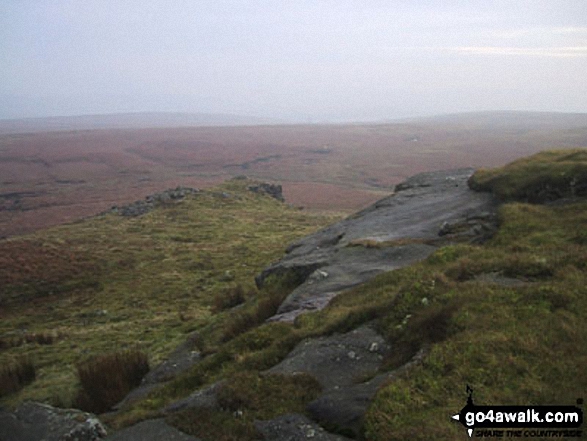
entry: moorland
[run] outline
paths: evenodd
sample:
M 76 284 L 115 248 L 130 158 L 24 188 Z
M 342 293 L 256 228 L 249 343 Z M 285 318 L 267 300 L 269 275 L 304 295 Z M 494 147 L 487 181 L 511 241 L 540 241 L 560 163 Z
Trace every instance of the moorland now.
M 9 130 L 4 128 L 0 137 L 0 238 L 77 220 L 144 197 L 149 194 L 180 185 L 207 188 L 231 177 L 243 175 L 258 179 L 275 181 L 283 185 L 285 198 L 288 203 L 309 209 L 336 211 L 348 214 L 370 204 L 392 191 L 394 185 L 415 173 L 468 166 L 483 167 L 499 166 L 520 157 L 546 149 L 579 147 L 587 144 L 587 116 L 580 114 L 565 114 L 508 112 L 496 113 L 488 112 L 375 124 L 319 125 L 257 125 L 224 127 L 202 126 L 198 127 L 148 128 L 135 125 L 129 128 L 96 124 L 83 120 L 83 125 L 71 123 L 66 131 L 36 131 L 33 122 Z M 40 130 L 49 127 L 40 123 Z
M 96 412 L 113 432 L 134 426 L 140 421 L 165 418 L 166 423 L 203 440 L 255 440 L 261 437 L 256 422 L 291 414 L 304 415 L 326 387 L 311 374 L 289 375 L 267 372 L 302 345 L 369 327 L 395 350 L 385 354 L 375 372 L 352 379 L 357 386 L 383 374 L 391 376 L 378 389 L 356 428 L 321 422 L 330 432 L 366 440 L 455 439 L 465 435 L 463 428 L 448 419 L 464 405 L 465 385 L 473 385 L 477 402 L 485 404 L 574 404 L 587 388 L 585 369 L 587 340 L 585 295 L 587 158 L 581 145 L 587 144 L 587 126 L 582 116 L 534 115 L 532 129 L 510 114 L 500 117 L 485 115 L 403 123 L 372 126 L 305 126 L 288 154 L 256 162 L 276 154 L 274 142 L 260 148 L 243 135 L 247 132 L 276 137 L 302 127 L 272 127 L 172 129 L 169 136 L 221 133 L 243 146 L 239 159 L 212 160 L 222 153 L 216 144 L 198 151 L 209 169 L 188 179 L 209 179 L 209 187 L 177 201 L 168 201 L 142 216 L 126 217 L 110 212 L 0 240 L 0 360 L 3 389 L 0 404 L 10 410 L 26 399 Z M 324 185 L 356 194 L 389 194 L 395 180 L 415 172 L 469 166 L 498 165 L 547 147 L 549 151 L 494 169 L 484 168 L 473 174 L 468 186 L 499 201 L 496 230 L 480 243 L 446 238 L 425 260 L 380 275 L 339 295 L 324 309 L 303 314 L 292 323 L 266 322 L 300 282 L 298 274 L 279 274 L 257 287 L 254 277 L 284 255 L 286 246 L 341 219 L 341 211 L 352 209 L 330 196 L 328 206 L 310 203 Z M 84 372 L 100 385 L 95 368 L 113 379 L 123 366 L 137 365 L 142 377 L 144 360 L 154 369 L 185 341 L 197 357 L 186 369 L 176 372 L 112 412 L 114 405 L 135 385 L 106 383 L 93 390 L 84 383 Z M 180 184 L 181 166 L 189 163 L 188 149 L 170 146 L 167 154 L 150 143 L 158 130 L 132 130 L 124 131 L 135 146 L 137 132 L 143 135 L 143 168 L 133 169 L 133 180 L 151 166 L 169 181 L 134 181 L 139 195 Z M 293 185 L 303 185 L 307 203 L 285 204 L 269 196 L 249 191 L 254 182 L 243 178 L 224 180 L 233 174 L 275 180 L 282 174 L 286 201 Z M 214 386 L 217 405 L 164 410 Z M 348 243 L 348 247 L 384 250 L 407 245 L 410 239 Z M 98 203 L 123 203 L 123 199 L 109 199 L 126 181 L 123 173 L 109 182 L 111 195 Z M 393 148 L 393 135 L 399 139 L 393 159 L 404 168 L 384 163 Z M 52 160 L 70 152 L 55 141 Z M 381 139 L 376 147 L 355 150 L 367 140 Z M 83 137 L 83 133 L 57 133 L 55 139 Z M 292 165 L 315 154 L 317 163 Z M 428 132 L 451 143 L 437 145 Z M 39 173 L 39 183 L 50 183 L 50 175 Z M 32 139 L 35 135 L 12 135 L 13 140 Z M 335 135 L 345 139 L 346 147 L 334 144 Z M 31 153 L 47 154 L 40 143 Z M 119 160 L 136 157 L 120 151 Z M 297 204 L 322 210 L 298 210 Z M 81 157 L 73 163 L 95 164 Z M 360 171 L 373 170 L 374 175 L 362 175 Z M 96 201 L 109 192 L 95 193 Z M 12 207 L 12 214 L 28 211 Z M 93 140 L 100 132 L 86 133 Z

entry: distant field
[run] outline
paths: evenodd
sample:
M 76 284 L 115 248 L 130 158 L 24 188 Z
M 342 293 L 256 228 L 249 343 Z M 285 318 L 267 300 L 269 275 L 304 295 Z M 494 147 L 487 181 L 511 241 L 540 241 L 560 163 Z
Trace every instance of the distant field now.
M 587 146 L 587 115 L 493 113 L 425 119 L 401 123 L 369 125 L 308 125 L 84 130 L 0 135 L 0 237 L 26 233 L 41 228 L 72 221 L 104 211 L 113 205 L 128 203 L 152 193 L 180 185 L 208 187 L 233 176 L 242 175 L 282 183 L 287 203 L 309 209 L 351 212 L 368 205 L 391 191 L 396 183 L 417 172 L 466 166 L 483 167 L 502 165 L 514 159 L 545 149 Z

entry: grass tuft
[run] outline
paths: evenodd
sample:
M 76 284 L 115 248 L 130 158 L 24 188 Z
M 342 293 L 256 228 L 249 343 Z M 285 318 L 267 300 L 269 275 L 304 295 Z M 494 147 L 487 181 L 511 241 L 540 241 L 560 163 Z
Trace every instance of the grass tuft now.
M 226 289 L 217 294 L 214 298 L 213 302 L 212 313 L 218 313 L 242 304 L 246 299 L 245 292 L 241 284 L 238 284 L 237 286 Z
M 147 356 L 142 352 L 135 350 L 129 350 L 98 356 L 76 365 L 81 387 L 75 403 L 76 407 L 88 412 L 101 413 L 108 411 L 114 405 L 123 399 L 131 390 L 139 385 L 142 379 L 149 370 Z
M 25 357 L 0 368 L 0 396 L 8 395 L 18 391 L 28 384 L 32 383 L 36 377 L 36 370 L 34 365 L 31 360 Z

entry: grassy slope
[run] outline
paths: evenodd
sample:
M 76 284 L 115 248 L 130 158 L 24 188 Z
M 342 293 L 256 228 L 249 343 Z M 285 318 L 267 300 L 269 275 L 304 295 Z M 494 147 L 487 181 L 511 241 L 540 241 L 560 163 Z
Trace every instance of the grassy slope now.
M 308 337 L 346 331 L 371 320 L 395 347 L 394 356 L 385 361 L 385 370 L 390 370 L 406 362 L 423 346 L 428 353 L 421 365 L 380 389 L 366 416 L 365 433 L 368 440 L 455 439 L 464 435 L 462 426 L 450 422 L 450 416 L 461 409 L 466 399 L 465 386 L 469 383 L 474 389 L 477 404 L 572 404 L 587 391 L 587 377 L 584 367 L 587 361 L 587 298 L 584 293 L 587 282 L 587 202 L 583 198 L 556 205 L 534 205 L 513 201 L 502 206 L 500 230 L 492 240 L 481 246 L 459 244 L 440 249 L 425 261 L 411 267 L 381 275 L 372 281 L 338 297 L 323 311 L 301 316 L 293 326 L 276 323 L 246 328 L 265 300 L 286 293 L 279 285 L 261 293 L 237 311 L 229 312 L 201 329 L 207 355 L 203 361 L 168 385 L 157 390 L 108 422 L 119 427 L 158 413 L 160 407 L 220 378 L 228 379 L 220 395 L 226 399 L 224 411 L 189 411 L 175 415 L 169 422 L 206 440 L 256 439 L 252 423 L 253 419 L 273 416 L 276 412 L 300 411 L 316 390 L 311 379 L 304 377 L 290 379 L 259 377 L 258 372 L 276 363 L 298 342 Z M 507 178 L 512 169 L 507 167 L 493 174 Z M 510 186 L 522 185 L 525 180 L 510 180 Z M 526 161 L 530 169 L 541 156 Z M 522 168 L 515 167 L 520 177 L 528 176 Z M 582 162 L 582 155 L 575 155 L 571 162 Z M 284 397 L 283 389 L 298 391 Z M 234 415 L 234 409 L 243 413 L 237 419 Z M 242 329 L 243 333 L 227 332 L 232 329 Z M 513 278 L 521 284 L 509 285 Z M 498 191 L 490 184 L 486 190 Z
M 18 393 L 1 399 L 0 404 L 12 405 L 25 399 L 33 399 L 66 406 L 71 404 L 77 385 L 74 364 L 93 355 L 129 348 L 139 348 L 148 353 L 152 365 L 156 364 L 184 339 L 187 333 L 223 321 L 224 313 L 214 314 L 214 299 L 239 283 L 248 297 L 255 294 L 253 277 L 265 266 L 282 255 L 285 245 L 331 222 L 332 218 L 310 215 L 282 204 L 271 198 L 246 191 L 247 181 L 233 180 L 218 188 L 188 197 L 182 202 L 167 205 L 141 217 L 125 218 L 110 214 L 26 236 L 0 242 L 0 366 L 9 364 L 22 356 L 28 356 L 37 367 L 37 380 Z
M 449 417 L 465 404 L 465 384 L 474 387 L 477 404 L 573 404 L 587 392 L 587 327 L 587 298 L 584 287 L 587 283 L 587 202 L 583 199 L 574 199 L 563 205 L 540 206 L 512 201 L 501 208 L 501 225 L 497 235 L 483 247 L 458 246 L 441 249 L 425 262 L 412 269 L 413 288 L 400 292 L 399 305 L 410 299 L 414 306 L 404 311 L 411 316 L 402 329 L 396 313 L 381 321 L 382 329 L 395 340 L 409 344 L 414 335 L 422 335 L 421 341 L 432 343 L 429 354 L 422 364 L 405 376 L 381 389 L 367 415 L 365 429 L 369 440 L 416 439 L 456 439 L 464 429 L 456 424 L 449 424 Z M 545 152 L 496 170 L 479 172 L 472 178 L 472 185 L 494 192 L 505 200 L 528 199 L 548 188 L 548 200 L 555 193 L 561 196 L 573 196 L 573 186 L 587 179 L 585 150 Z M 526 282 L 516 287 L 490 282 L 499 280 L 497 276 L 514 278 Z M 429 300 L 428 307 L 417 303 L 424 295 Z M 483 280 L 478 275 L 493 275 Z
M 324 311 L 300 316 L 294 326 L 270 324 L 255 328 L 217 346 L 203 362 L 168 386 L 157 391 L 112 422 L 123 425 L 147 415 L 154 415 L 160 406 L 187 395 L 196 388 L 222 378 L 228 378 L 232 393 L 247 397 L 239 403 L 240 419 L 227 411 L 209 412 L 204 416 L 217 422 L 213 427 L 196 423 L 204 417 L 194 410 L 173 416 L 170 422 L 190 433 L 208 439 L 255 439 L 252 420 L 266 416 L 256 405 L 256 383 L 236 381 L 243 372 L 255 378 L 256 372 L 267 368 L 284 357 L 293 346 L 304 338 L 346 331 L 371 320 L 395 347 L 394 355 L 385 361 L 384 371 L 404 364 L 422 347 L 428 353 L 422 364 L 380 390 L 367 414 L 364 429 L 368 440 L 453 439 L 463 435 L 462 426 L 451 423 L 450 416 L 461 409 L 465 402 L 465 385 L 474 387 L 476 401 L 481 404 L 573 404 L 587 389 L 587 378 L 584 367 L 587 360 L 587 330 L 582 324 L 587 320 L 587 299 L 583 292 L 587 281 L 587 201 L 578 198 L 566 204 L 548 206 L 514 202 L 503 205 L 500 213 L 501 224 L 498 234 L 484 246 L 458 245 L 441 248 L 423 263 L 382 275 L 370 282 L 338 297 Z M 263 390 L 264 397 L 272 406 L 293 411 L 299 408 L 299 401 L 283 402 L 278 384 Z M 574 169 L 584 156 L 566 151 L 567 157 L 574 157 L 569 166 Z M 512 167 L 507 167 L 492 173 L 503 178 L 510 174 Z M 535 160 L 543 161 L 544 155 L 524 161 L 531 169 Z M 525 184 L 525 180 L 510 180 L 512 186 Z M 517 163 L 515 170 L 522 177 L 527 176 Z M 561 171 L 553 166 L 557 176 Z
M 471 188 L 481 191 L 491 191 L 504 201 L 510 201 L 514 200 L 527 202 L 538 203 L 559 199 L 565 197 L 583 196 L 587 195 L 587 151 L 583 149 L 573 149 L 575 150 L 545 151 L 532 156 L 515 161 L 501 169 L 487 170 L 483 169 L 478 171 L 470 181 Z

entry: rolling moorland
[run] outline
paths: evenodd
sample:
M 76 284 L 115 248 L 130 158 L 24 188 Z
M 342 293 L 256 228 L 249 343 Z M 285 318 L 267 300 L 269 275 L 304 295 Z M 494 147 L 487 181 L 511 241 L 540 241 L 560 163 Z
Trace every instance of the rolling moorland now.
M 313 210 L 325 210 L 348 214 L 365 207 L 391 192 L 394 185 L 419 172 L 464 167 L 493 167 L 545 149 L 582 147 L 587 144 L 587 116 L 580 114 L 561 114 L 510 112 L 496 113 L 487 112 L 377 124 L 319 125 L 257 125 L 233 127 L 202 127 L 144 128 L 146 124 L 154 124 L 153 117 L 132 115 L 113 126 L 111 119 L 87 118 L 59 121 L 58 127 L 66 127 L 69 131 L 47 131 L 55 121 L 30 120 L 20 125 L 0 128 L 0 231 L 0 237 L 7 237 L 84 218 L 178 185 L 207 188 L 239 175 L 282 183 L 287 203 Z M 168 116 L 164 121 L 186 124 L 196 120 L 185 117 L 174 119 Z M 213 124 L 210 119 L 200 120 L 200 124 Z
M 30 399 L 64 407 L 75 406 L 98 413 L 113 432 L 148 419 L 164 417 L 169 424 L 203 440 L 255 440 L 261 436 L 255 422 L 293 413 L 304 414 L 323 386 L 311 375 L 266 374 L 300 343 L 344 334 L 369 324 L 392 348 L 376 371 L 354 379 L 358 385 L 381 373 L 394 375 L 379 388 L 357 429 L 323 423 L 327 430 L 352 438 L 374 440 L 427 439 L 457 439 L 465 430 L 448 419 L 465 404 L 465 384 L 473 384 L 478 404 L 573 404 L 587 391 L 585 322 L 587 311 L 585 299 L 587 156 L 584 149 L 552 151 L 518 161 L 503 168 L 479 170 L 468 182 L 472 190 L 489 193 L 500 202 L 497 229 L 491 238 L 475 244 L 450 235 L 427 259 L 402 269 L 384 273 L 338 296 L 325 309 L 302 315 L 292 323 L 266 322 L 301 281 L 298 274 L 279 274 L 257 288 L 254 278 L 283 255 L 285 246 L 340 219 L 340 214 L 297 209 L 266 195 L 249 191 L 257 183 L 240 177 L 178 199 L 165 200 L 143 216 L 126 217 L 114 212 L 0 241 L 0 316 L 0 362 L 5 380 L 0 405 L 9 408 Z M 113 350 L 128 365 L 135 358 L 156 366 L 186 340 L 198 357 L 192 365 L 111 412 L 113 406 L 134 386 L 117 384 L 103 398 L 98 391 L 85 389 L 82 374 L 106 360 L 113 374 Z M 180 409 L 170 413 L 161 410 L 212 385 L 219 385 L 218 406 Z M 579 143 L 585 128 L 554 125 L 535 135 L 538 140 L 556 132 L 568 135 L 566 143 Z M 384 249 L 405 245 L 392 241 L 348 243 L 353 248 Z M 348 191 L 373 191 L 362 182 Z

